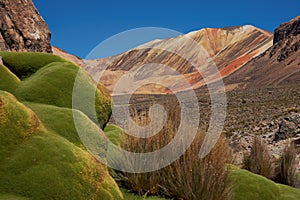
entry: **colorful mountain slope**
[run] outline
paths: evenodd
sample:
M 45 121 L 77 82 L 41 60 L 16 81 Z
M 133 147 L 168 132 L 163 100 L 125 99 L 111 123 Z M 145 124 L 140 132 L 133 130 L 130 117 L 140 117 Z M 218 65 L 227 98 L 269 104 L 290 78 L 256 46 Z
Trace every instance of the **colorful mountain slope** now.
M 202 77 L 196 69 L 198 67 L 203 68 L 203 66 L 193 66 L 190 60 L 194 63 L 206 63 L 211 58 L 219 70 L 222 77 L 226 77 L 234 72 L 243 66 L 252 59 L 262 53 L 272 45 L 272 34 L 255 27 L 247 25 L 247 26 L 225 28 L 221 29 L 208 28 L 193 32 L 174 38 L 163 40 L 158 40 L 142 45 L 123 54 L 102 59 L 87 61 L 84 67 L 87 71 L 95 77 L 100 76 L 104 69 L 106 69 L 104 74 L 102 75 L 101 82 L 111 90 L 114 94 L 127 93 L 121 89 L 114 90 L 115 85 L 121 77 L 125 74 L 134 79 L 132 84 L 139 85 L 147 85 L 143 88 L 140 88 L 139 93 L 168 93 L 167 87 L 171 88 L 176 91 L 186 90 L 187 86 L 182 79 L 187 79 L 193 88 L 198 88 L 204 85 Z M 156 85 L 147 84 L 148 82 L 159 83 Z M 176 70 L 179 74 L 174 73 L 169 68 Z M 196 43 L 201 49 L 194 47 Z M 126 85 L 127 89 L 131 85 Z M 157 85 L 165 85 L 163 87 Z

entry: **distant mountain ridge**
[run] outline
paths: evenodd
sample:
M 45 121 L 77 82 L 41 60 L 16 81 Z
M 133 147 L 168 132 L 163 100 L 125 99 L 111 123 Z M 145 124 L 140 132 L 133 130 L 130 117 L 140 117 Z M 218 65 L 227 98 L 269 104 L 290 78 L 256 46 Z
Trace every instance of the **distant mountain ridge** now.
M 95 75 L 102 73 L 103 69 L 106 68 L 105 72 L 102 76 L 101 82 L 112 91 L 117 81 L 125 74 L 132 70 L 134 66 L 139 66 L 151 63 L 158 63 L 172 68 L 184 75 L 190 84 L 196 89 L 205 85 L 201 76 L 193 67 L 189 62 L 177 55 L 164 51 L 163 49 L 168 50 L 168 46 L 176 44 L 179 54 L 190 58 L 199 54 L 195 49 L 189 48 L 187 41 L 183 38 L 187 37 L 192 39 L 204 48 L 209 56 L 211 57 L 218 68 L 222 77 L 226 77 L 243 66 L 252 59 L 259 55 L 271 46 L 273 37 L 271 33 L 249 25 L 245 26 L 219 29 L 215 28 L 208 28 L 186 34 L 185 36 L 181 36 L 164 40 L 157 40 L 147 43 L 147 48 L 141 48 L 143 45 L 119 55 L 107 58 L 88 61 L 84 67 L 90 74 Z M 186 85 L 181 85 L 182 81 L 182 76 L 173 75 L 169 75 L 164 68 L 155 68 L 155 71 L 151 70 L 150 67 L 137 71 L 130 72 L 132 76 L 139 77 L 148 77 L 145 79 L 156 79 L 163 80 L 164 88 L 157 85 L 148 85 L 140 89 L 137 93 L 169 93 L 167 87 L 172 87 L 179 91 L 185 90 Z M 143 85 L 143 82 L 147 83 L 149 80 L 139 78 L 135 84 Z M 117 94 L 122 94 L 123 91 L 113 91 Z M 149 73 L 153 74 L 149 77 Z
M 232 27 L 216 28 L 206 28 L 198 31 L 194 31 L 182 36 L 161 40 L 155 40 L 130 50 L 122 54 L 100 59 L 82 61 L 74 57 L 73 61 L 81 66 L 85 69 L 93 76 L 98 76 L 106 69 L 102 75 L 100 82 L 104 84 L 115 95 L 126 93 L 123 91 L 113 91 L 114 86 L 122 76 L 129 73 L 129 76 L 137 77 L 135 84 L 141 85 L 150 81 L 155 82 L 164 83 L 164 87 L 158 85 L 148 84 L 138 90 L 137 93 L 158 93 L 162 94 L 171 92 L 167 88 L 168 86 L 176 88 L 176 92 L 186 90 L 183 78 L 176 75 L 167 75 L 168 70 L 157 68 L 153 68 L 149 65 L 138 71 L 129 72 L 133 67 L 151 63 L 159 63 L 171 67 L 184 75 L 184 78 L 197 90 L 203 88 L 206 84 L 199 73 L 195 70 L 191 64 L 178 56 L 165 52 L 159 49 L 166 49 L 170 45 L 177 44 L 179 52 L 187 57 L 192 57 L 198 53 L 186 46 L 185 41 L 179 38 L 186 37 L 190 37 L 204 48 L 216 65 L 222 77 L 227 91 L 228 90 L 254 88 L 283 85 L 296 85 L 300 83 L 300 16 L 282 24 L 275 30 L 274 35 L 269 32 L 250 25 Z
M 134 85 L 145 85 L 136 92 L 145 94 L 152 93 L 170 93 L 170 87 L 175 93 L 188 89 L 186 81 L 195 89 L 201 89 L 207 84 L 196 68 L 185 58 L 194 58 L 199 56 L 199 60 L 212 59 L 224 81 L 227 90 L 286 85 L 296 85 L 300 83 L 300 16 L 282 24 L 275 30 L 274 35 L 269 32 L 250 25 L 219 28 L 207 28 L 176 37 L 163 40 L 155 40 L 139 46 L 124 53 L 106 58 L 91 60 L 85 60 L 50 45 L 51 33 L 46 23 L 37 10 L 31 0 L 22 0 L 16 1 L 0 0 L 0 9 L 2 18 L 0 18 L 0 51 L 24 51 L 53 53 L 72 61 L 83 68 L 93 76 L 98 76 L 102 74 L 100 82 L 104 84 L 114 95 L 127 93 L 127 91 L 119 88 L 114 90 L 116 84 L 125 74 L 132 77 L 134 82 L 123 87 L 125 88 Z M 191 46 L 185 38 L 190 38 L 204 48 L 206 52 L 200 52 Z M 174 48 L 181 56 L 166 51 L 170 47 Z M 213 82 L 217 74 L 213 74 L 211 81 Z M 153 82 L 158 84 L 147 84 Z M 177 70 L 177 74 L 172 72 Z

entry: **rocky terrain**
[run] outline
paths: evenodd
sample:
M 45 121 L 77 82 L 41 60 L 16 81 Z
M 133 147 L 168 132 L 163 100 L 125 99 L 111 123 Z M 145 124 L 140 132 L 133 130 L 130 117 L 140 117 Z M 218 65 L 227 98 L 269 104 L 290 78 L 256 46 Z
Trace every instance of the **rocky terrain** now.
M 50 42 L 51 33 L 50 32 L 47 25 L 33 4 L 32 0 L 0 0 L 0 14 L 1 12 L 0 21 L 0 50 L 20 51 L 41 52 L 52 52 Z
M 253 140 L 256 135 L 261 137 L 268 147 L 273 157 L 278 158 L 284 146 L 294 141 L 296 145 L 299 145 L 300 133 L 299 119 L 300 115 L 300 90 L 296 87 L 282 87 L 269 87 L 267 88 L 227 91 L 227 99 L 228 103 L 226 120 L 224 126 L 223 133 L 229 140 L 237 156 L 237 164 L 240 165 L 242 161 L 243 155 L 250 152 Z M 178 103 L 175 95 L 140 95 L 132 95 L 130 106 L 135 110 L 144 115 L 146 114 L 153 103 L 157 103 L 163 105 L 167 111 L 169 106 Z M 211 104 L 209 95 L 202 93 L 198 93 L 198 98 L 200 109 L 200 129 L 206 131 L 208 127 L 208 123 L 211 116 Z M 118 105 L 118 99 L 123 96 L 114 96 L 114 105 Z M 298 149 L 300 156 L 300 145 Z M 110 120 L 113 122 L 113 118 Z M 299 168 L 300 171 L 300 163 Z

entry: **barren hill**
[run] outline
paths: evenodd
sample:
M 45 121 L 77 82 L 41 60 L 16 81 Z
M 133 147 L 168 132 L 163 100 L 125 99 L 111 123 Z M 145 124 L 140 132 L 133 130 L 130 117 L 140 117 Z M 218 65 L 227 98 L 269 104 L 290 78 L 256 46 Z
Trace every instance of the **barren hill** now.
M 219 70 L 222 77 L 226 77 L 242 67 L 249 61 L 263 52 L 272 45 L 272 33 L 260 29 L 249 25 L 244 26 L 223 28 L 222 29 L 212 28 L 208 28 L 165 40 L 157 40 L 143 45 L 119 55 L 101 59 L 86 62 L 85 69 L 91 74 L 95 76 L 100 74 L 106 69 L 102 77 L 101 82 L 110 89 L 115 94 L 121 94 L 125 91 L 113 91 L 115 85 L 124 74 L 134 77 L 134 84 L 141 85 L 147 85 L 139 89 L 138 93 L 168 93 L 168 88 L 172 88 L 176 91 L 181 91 L 186 89 L 186 85 L 183 83 L 183 79 L 187 79 L 194 89 L 201 87 L 205 84 L 200 74 L 196 69 L 186 58 L 195 60 L 201 62 L 206 59 L 212 59 Z M 202 53 L 192 45 L 189 44 L 191 40 L 207 51 Z M 169 67 L 180 73 L 178 74 L 170 72 Z M 156 82 L 160 84 L 156 84 L 146 84 L 149 82 Z M 170 48 L 173 52 L 169 52 Z

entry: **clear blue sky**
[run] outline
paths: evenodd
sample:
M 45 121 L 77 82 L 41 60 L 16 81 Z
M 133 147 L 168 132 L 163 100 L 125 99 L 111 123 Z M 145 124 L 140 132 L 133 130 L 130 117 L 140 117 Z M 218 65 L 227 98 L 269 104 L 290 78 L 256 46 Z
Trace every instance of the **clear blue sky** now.
M 129 29 L 144 27 L 162 27 L 172 29 L 180 32 L 185 33 L 207 27 L 216 27 L 233 26 L 250 24 L 266 30 L 273 31 L 281 23 L 300 15 L 300 0 L 261 0 L 243 1 L 229 0 L 225 1 L 217 0 L 197 0 L 192 1 L 186 0 L 179 1 L 171 0 L 106 0 L 33 0 L 36 6 L 46 21 L 52 33 L 52 45 L 57 46 L 71 53 L 84 58 L 94 47 L 102 41 L 116 34 Z M 119 53 L 120 49 L 107 51 L 107 55 Z

